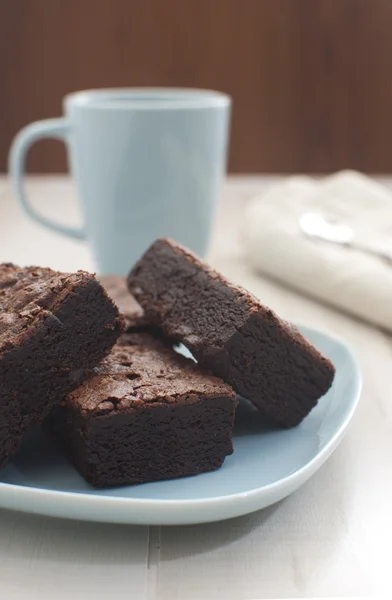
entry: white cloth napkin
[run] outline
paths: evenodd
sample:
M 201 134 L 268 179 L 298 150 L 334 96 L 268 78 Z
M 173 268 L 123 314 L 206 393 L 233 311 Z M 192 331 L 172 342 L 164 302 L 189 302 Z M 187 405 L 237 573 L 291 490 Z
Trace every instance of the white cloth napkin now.
M 392 196 L 388 190 L 374 180 L 354 171 L 343 171 L 320 180 L 302 176 L 290 177 L 264 194 L 250 200 L 246 207 L 243 240 L 249 262 L 259 272 L 273 277 L 304 292 L 379 326 L 392 331 L 392 266 L 381 259 L 350 248 L 308 238 L 302 232 L 299 226 L 299 217 L 306 212 L 315 212 L 325 216 L 331 216 L 353 228 L 356 240 L 392 251 Z

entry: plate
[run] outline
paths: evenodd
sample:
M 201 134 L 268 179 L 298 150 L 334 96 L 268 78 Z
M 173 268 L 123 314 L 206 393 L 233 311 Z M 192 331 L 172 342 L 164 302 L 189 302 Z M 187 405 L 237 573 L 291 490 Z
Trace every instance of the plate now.
M 45 515 L 101 522 L 158 525 L 192 524 L 222 520 L 250 513 L 277 502 L 296 490 L 314 474 L 332 453 L 342 439 L 358 403 L 361 386 L 361 378 L 358 364 L 346 344 L 327 334 L 309 327 L 300 327 L 303 334 L 331 359 L 337 369 L 334 384 L 330 390 L 298 427 L 288 430 L 280 430 L 269 427 L 254 407 L 242 399 L 237 413 L 234 436 L 234 453 L 226 459 L 220 470 L 186 478 L 104 490 L 96 490 L 89 486 L 68 462 L 57 448 L 40 430 L 32 431 L 25 441 L 19 453 L 0 473 L 0 507 Z

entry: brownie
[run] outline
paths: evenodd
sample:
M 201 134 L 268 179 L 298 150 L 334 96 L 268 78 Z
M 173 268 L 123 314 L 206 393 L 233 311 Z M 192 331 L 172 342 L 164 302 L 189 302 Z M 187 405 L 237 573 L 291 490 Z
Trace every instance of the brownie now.
M 331 386 L 334 376 L 334 366 L 315 347 L 304 338 L 294 326 L 283 320 L 246 290 L 231 283 L 180 245 L 168 239 L 161 239 L 153 243 L 128 275 L 128 288 L 141 305 L 150 324 L 161 328 L 163 334 L 187 346 L 201 365 L 230 384 L 238 393 L 251 401 L 275 422 L 286 427 L 295 426 L 304 418 Z
M 117 306 L 124 317 L 127 331 L 138 330 L 142 330 L 147 327 L 147 324 L 142 307 L 130 293 L 127 288 L 126 279 L 115 275 L 103 275 L 99 277 L 100 282 Z
M 59 273 L 48 269 L 36 267 L 20 268 L 9 263 L 0 265 L 0 466 L 17 450 L 26 428 L 43 420 L 53 406 L 60 401 L 86 377 L 87 373 L 105 357 L 117 340 L 125 325 L 116 307 L 93 275 L 82 271 L 72 274 Z
M 236 402 L 234 391 L 221 380 L 203 371 L 191 360 L 179 355 L 162 341 L 147 333 L 124 334 L 110 353 L 94 371 L 93 375 L 67 396 L 64 402 L 55 408 L 50 417 L 49 427 L 63 444 L 70 459 L 85 479 L 96 488 L 139 483 L 192 475 L 219 468 L 227 455 L 233 453 L 231 440 Z

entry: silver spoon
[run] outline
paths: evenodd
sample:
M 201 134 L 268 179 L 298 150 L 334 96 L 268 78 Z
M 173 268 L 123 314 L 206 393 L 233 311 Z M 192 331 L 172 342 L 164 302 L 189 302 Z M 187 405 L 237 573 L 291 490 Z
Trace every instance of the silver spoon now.
M 330 217 L 326 217 L 318 213 L 308 212 L 300 216 L 299 223 L 301 229 L 303 233 L 310 237 L 339 245 L 341 245 L 376 256 L 392 265 L 392 253 L 368 244 L 360 242 L 354 240 L 354 230 L 349 226 L 341 223 L 335 219 Z

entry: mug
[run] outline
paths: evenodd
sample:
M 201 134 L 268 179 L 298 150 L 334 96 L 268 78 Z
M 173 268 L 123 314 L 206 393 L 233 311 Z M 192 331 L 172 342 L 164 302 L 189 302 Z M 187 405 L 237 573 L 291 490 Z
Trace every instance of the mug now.
M 220 183 L 225 172 L 231 100 L 228 95 L 214 91 L 186 89 L 123 89 L 82 90 L 66 96 L 63 102 L 65 117 L 32 123 L 20 131 L 15 138 L 10 150 L 9 169 L 18 199 L 27 213 L 42 224 L 59 233 L 78 239 L 88 239 L 98 272 L 126 275 L 143 251 L 158 237 L 169 236 L 202 256 L 206 253 Z M 68 160 L 82 206 L 83 228 L 73 228 L 55 222 L 38 213 L 28 202 L 23 189 L 23 177 L 26 154 L 32 143 L 44 138 L 55 138 L 65 141 L 68 151 Z

